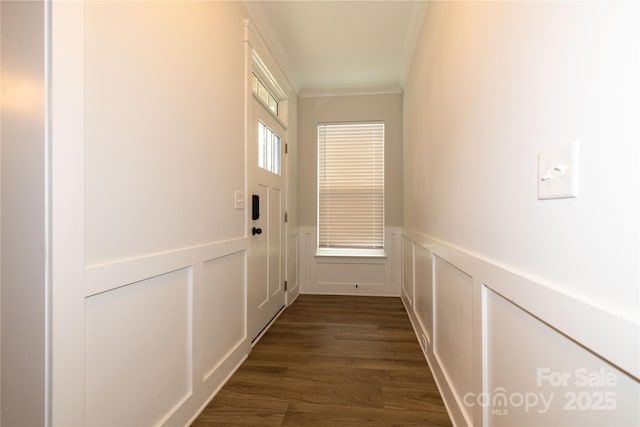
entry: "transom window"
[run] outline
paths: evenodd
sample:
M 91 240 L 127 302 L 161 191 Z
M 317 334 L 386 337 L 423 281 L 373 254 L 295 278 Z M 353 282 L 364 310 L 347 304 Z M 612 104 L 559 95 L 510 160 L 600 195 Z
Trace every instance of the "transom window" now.
M 363 123 L 333 123 L 319 124 L 317 128 L 318 166 L 318 254 L 337 255 L 375 255 L 382 254 L 384 246 L 384 122 L 365 122 Z
M 259 79 L 255 73 L 252 73 L 251 79 L 252 83 L 252 88 L 257 97 L 262 100 L 269 109 L 277 116 L 278 116 L 279 103 L 277 99 L 267 88 L 263 82 Z

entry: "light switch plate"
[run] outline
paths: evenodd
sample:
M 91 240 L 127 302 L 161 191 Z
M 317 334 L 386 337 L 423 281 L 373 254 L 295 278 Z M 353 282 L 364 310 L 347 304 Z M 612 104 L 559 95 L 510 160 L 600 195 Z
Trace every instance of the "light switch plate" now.
M 578 140 L 571 143 L 550 147 L 540 152 L 538 160 L 538 200 L 546 199 L 573 198 L 578 197 Z
M 240 191 L 235 191 L 234 195 L 235 203 L 235 209 L 237 210 L 241 210 L 245 208 L 244 193 Z

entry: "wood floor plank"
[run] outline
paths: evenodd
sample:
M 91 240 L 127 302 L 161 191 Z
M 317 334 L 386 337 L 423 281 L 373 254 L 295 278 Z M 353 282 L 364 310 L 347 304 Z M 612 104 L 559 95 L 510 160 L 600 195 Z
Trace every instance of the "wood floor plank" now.
M 222 390 L 200 415 L 191 426 L 198 427 L 213 426 L 217 425 L 234 426 L 281 426 L 289 403 L 280 399 L 271 398 L 267 396 L 262 396 L 258 398 L 240 393 L 235 393 L 228 390 Z
M 410 387 L 383 386 L 383 406 L 386 408 L 413 410 L 421 410 L 438 412 L 446 414 L 446 410 L 438 391 L 435 386 L 430 389 L 423 387 L 418 388 Z
M 304 367 L 298 366 L 291 366 L 282 379 L 285 381 L 314 381 L 322 383 L 335 384 L 335 383 L 346 384 L 378 384 L 382 386 L 384 391 L 384 386 L 395 386 L 405 388 L 423 388 L 431 390 L 437 390 L 430 373 L 427 369 L 415 370 L 416 369 L 406 370 L 368 369 L 365 368 L 355 369 L 347 367 L 332 367 L 330 370 L 325 367 L 311 366 Z
M 344 366 L 348 366 L 354 368 L 381 369 L 403 370 L 404 369 L 418 369 L 422 367 L 423 363 L 417 360 L 401 360 L 392 357 L 368 358 L 360 358 L 347 355 L 343 356 L 325 355 L 312 355 L 308 365 L 322 366 L 328 368 Z
M 224 387 L 229 390 L 237 393 L 259 397 L 264 396 L 270 396 L 290 402 L 367 407 L 382 407 L 382 395 L 381 386 L 372 384 L 368 385 L 319 384 L 311 381 L 305 382 L 261 381 L 237 381 Z
M 288 366 L 275 366 L 262 364 L 254 365 L 247 364 L 245 363 L 239 368 L 229 380 L 227 384 L 237 381 L 245 380 L 278 381 L 283 379 L 289 368 Z
M 417 343 L 415 336 L 409 333 L 385 330 L 381 331 L 376 330 L 376 331 L 362 333 L 342 332 L 335 334 L 335 340 L 364 341 L 369 341 L 373 340 L 378 341 L 388 342 Z
M 282 426 L 333 426 L 337 427 L 388 426 L 451 426 L 448 416 L 436 412 L 388 409 L 348 407 L 334 407 L 323 405 L 297 404 L 292 402 L 287 411 Z
M 209 426 L 391 426 L 395 425 L 450 426 L 450 421 L 400 298 L 320 295 L 301 295 L 292 306 L 288 307 L 256 345 L 247 359 L 193 424 L 200 427 Z

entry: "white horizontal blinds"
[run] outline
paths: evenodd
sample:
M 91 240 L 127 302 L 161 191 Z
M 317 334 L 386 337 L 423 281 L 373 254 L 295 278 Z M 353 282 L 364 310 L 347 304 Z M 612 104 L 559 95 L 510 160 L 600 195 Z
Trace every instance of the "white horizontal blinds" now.
M 384 123 L 378 122 L 369 123 L 318 124 L 318 248 L 333 248 L 382 249 L 384 245 Z

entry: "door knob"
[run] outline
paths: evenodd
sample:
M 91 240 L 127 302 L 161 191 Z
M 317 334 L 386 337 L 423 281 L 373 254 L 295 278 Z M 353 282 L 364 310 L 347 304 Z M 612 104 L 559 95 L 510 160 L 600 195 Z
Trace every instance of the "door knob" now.
M 252 230 L 252 234 L 254 235 L 258 235 L 262 233 L 262 229 L 260 228 L 253 227 Z

